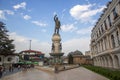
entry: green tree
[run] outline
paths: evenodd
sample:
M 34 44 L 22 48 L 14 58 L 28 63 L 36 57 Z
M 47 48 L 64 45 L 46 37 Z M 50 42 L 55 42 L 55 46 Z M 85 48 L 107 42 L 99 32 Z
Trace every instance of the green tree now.
M 9 39 L 9 35 L 8 34 L 7 35 L 8 31 L 6 28 L 4 23 L 2 22 L 0 22 L 0 54 L 7 56 L 9 54 L 13 54 L 15 50 L 14 47 L 13 43 L 12 45 L 13 40 L 11 39 Z

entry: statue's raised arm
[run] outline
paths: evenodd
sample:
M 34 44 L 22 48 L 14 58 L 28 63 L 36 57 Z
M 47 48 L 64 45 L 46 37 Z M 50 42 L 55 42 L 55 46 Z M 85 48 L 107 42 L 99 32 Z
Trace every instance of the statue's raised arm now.
M 58 19 L 57 15 L 54 16 L 55 26 L 55 32 L 53 33 L 58 34 L 59 34 L 59 30 L 61 25 L 59 20 Z
M 57 15 L 54 16 L 54 21 L 56 22 Z

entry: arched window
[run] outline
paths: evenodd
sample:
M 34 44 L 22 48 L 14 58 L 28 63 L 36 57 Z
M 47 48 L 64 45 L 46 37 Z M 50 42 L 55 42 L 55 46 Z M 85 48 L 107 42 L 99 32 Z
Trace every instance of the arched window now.
M 105 20 L 104 22 L 105 30 L 107 30 L 107 25 Z
M 112 24 L 111 19 L 109 14 L 108 19 L 109 25 L 111 28 Z
M 0 58 L 0 63 L 2 60 L 0 56 Z
M 115 48 L 115 42 L 114 37 L 115 36 L 111 35 L 112 47 Z
M 12 58 L 10 57 L 9 56 L 7 61 L 10 61 L 8 62 L 12 61 Z
M 118 15 L 116 11 L 116 8 L 113 9 L 113 14 L 115 20 L 118 16 Z
M 118 44 L 119 46 L 120 44 L 119 35 L 118 30 L 116 33 Z
M 115 55 L 114 58 L 115 62 L 114 60 L 115 64 L 114 68 L 119 68 L 119 59 L 117 55 Z
M 99 27 L 99 37 L 101 34 L 100 28 Z
M 97 39 L 98 37 L 98 33 L 96 31 Z

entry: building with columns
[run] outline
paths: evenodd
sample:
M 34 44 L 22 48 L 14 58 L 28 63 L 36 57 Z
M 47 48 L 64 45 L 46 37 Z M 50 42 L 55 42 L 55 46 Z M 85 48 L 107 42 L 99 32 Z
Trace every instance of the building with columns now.
M 96 66 L 106 67 L 109 68 L 120 69 L 120 0 L 111 0 L 111 1 L 107 3 L 107 8 L 104 9 L 103 12 L 97 22 L 95 26 L 93 27 L 91 35 L 91 45 L 90 43 L 91 51 L 92 58 L 94 62 L 95 67 Z

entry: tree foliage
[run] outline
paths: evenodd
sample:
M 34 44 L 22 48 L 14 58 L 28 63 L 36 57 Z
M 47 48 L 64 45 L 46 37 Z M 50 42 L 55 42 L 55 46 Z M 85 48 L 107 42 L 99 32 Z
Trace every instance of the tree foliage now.
M 0 54 L 4 55 L 13 54 L 15 50 L 14 47 L 13 43 L 12 45 L 13 40 L 9 39 L 9 35 L 8 34 L 7 35 L 8 31 L 6 28 L 4 23 L 2 22 L 0 22 Z

